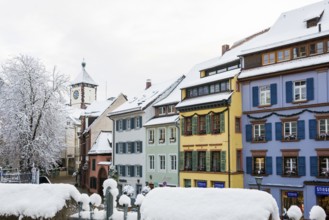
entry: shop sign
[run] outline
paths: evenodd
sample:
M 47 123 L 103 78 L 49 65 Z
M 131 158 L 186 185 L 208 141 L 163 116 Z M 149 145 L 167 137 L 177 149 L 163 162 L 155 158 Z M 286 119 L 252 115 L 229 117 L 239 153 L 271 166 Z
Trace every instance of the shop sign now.
M 298 196 L 298 192 L 287 192 L 287 197 L 290 198 L 297 198 Z
M 318 195 L 327 195 L 325 196 L 329 195 L 329 186 L 315 186 L 315 194 Z
M 214 182 L 214 188 L 225 188 L 225 182 Z
M 207 182 L 205 181 L 197 181 L 197 187 L 204 188 L 208 187 L 207 186 Z

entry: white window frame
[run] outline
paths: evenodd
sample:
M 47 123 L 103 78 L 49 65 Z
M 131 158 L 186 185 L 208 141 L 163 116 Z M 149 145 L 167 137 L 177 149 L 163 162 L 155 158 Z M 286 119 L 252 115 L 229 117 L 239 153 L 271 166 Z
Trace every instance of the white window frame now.
M 174 114 L 175 112 L 175 105 L 169 105 L 168 108 L 168 114 Z
M 123 142 L 119 142 L 121 143 L 118 143 L 118 149 L 119 147 L 118 152 L 120 154 L 124 154 L 123 149 Z
M 266 105 L 270 105 L 271 103 L 271 102 L 270 85 L 263 85 L 265 86 L 260 86 L 259 89 L 259 96 L 260 104 L 261 106 Z
M 158 128 L 158 138 L 159 144 L 165 144 L 166 140 L 166 128 L 164 127 L 160 127 L 162 128 Z M 163 134 L 163 138 L 162 136 Z
M 126 152 L 127 154 L 131 154 L 132 152 L 132 146 L 133 148 L 132 143 L 133 142 L 126 142 L 127 149 Z
M 118 121 L 118 131 L 122 131 L 123 129 L 123 120 L 121 119 L 119 120 Z
M 140 117 L 137 117 L 135 118 L 136 124 L 135 128 L 141 128 Z
M 325 133 L 325 135 L 329 134 L 329 119 L 320 119 L 318 120 L 319 124 L 319 135 L 324 135 Z M 321 132 L 321 126 L 324 126 L 324 131 L 323 128 Z
M 290 121 L 282 123 L 284 124 L 283 128 L 284 126 L 284 139 L 285 139 L 289 138 L 287 139 L 297 140 L 297 134 L 298 130 L 297 121 Z M 286 133 L 286 128 L 288 127 L 289 129 L 289 133 Z M 292 138 L 293 134 L 295 137 L 296 138 Z M 293 129 L 295 129 L 295 132 L 293 132 Z M 292 123 L 296 124 L 294 125 L 294 127 Z
M 307 99 L 307 89 L 306 80 L 299 80 L 301 81 L 297 81 L 293 82 L 293 97 L 294 101 L 306 101 Z M 299 95 L 299 98 L 296 98 L 296 95 Z M 300 84 L 305 83 L 302 85 Z M 298 84 L 300 85 L 297 85 Z
M 128 118 L 126 120 L 126 130 L 131 130 L 131 120 L 132 119 Z
M 136 177 L 141 177 L 140 168 L 139 168 L 140 166 L 142 170 L 142 166 L 140 165 L 135 165 L 135 169 Z
M 289 158 L 284 158 L 284 174 L 287 175 L 298 175 L 298 174 L 297 157 L 287 157 Z M 294 168 L 296 172 L 295 174 L 294 172 Z M 287 165 L 286 163 L 287 161 Z
M 148 170 L 151 171 L 155 171 L 155 155 L 148 155 Z
M 126 168 L 126 175 L 127 177 L 131 177 L 131 172 L 130 174 L 131 169 L 130 171 L 131 166 L 129 165 L 125 166 Z
M 165 115 L 166 115 L 166 107 L 164 106 L 160 106 L 159 109 L 159 114 L 160 116 Z
M 257 141 L 262 137 L 264 140 L 265 142 L 265 124 L 254 124 L 253 127 L 253 140 Z M 262 127 L 264 132 L 263 134 L 262 136 L 261 130 L 262 132 Z
M 158 155 L 159 160 L 158 161 L 158 167 L 159 167 L 158 171 L 161 172 L 165 172 L 166 170 L 166 155 L 162 154 Z
M 176 127 L 169 127 L 169 143 L 173 144 L 177 142 L 177 131 Z
M 148 144 L 154 144 L 155 136 L 155 129 L 148 129 L 148 133 L 147 131 L 148 137 Z M 154 134 L 151 135 L 152 132 Z M 152 135 L 152 139 L 151 138 Z
M 143 142 L 141 141 L 135 141 L 135 145 L 136 149 L 135 148 L 135 153 L 141 153 L 141 149 L 140 151 L 139 149 L 139 145 L 140 143 L 140 147 L 142 150 L 143 144 Z
M 177 155 L 175 154 L 170 154 L 169 157 L 169 161 L 168 166 L 169 164 L 169 170 L 172 172 L 177 172 Z

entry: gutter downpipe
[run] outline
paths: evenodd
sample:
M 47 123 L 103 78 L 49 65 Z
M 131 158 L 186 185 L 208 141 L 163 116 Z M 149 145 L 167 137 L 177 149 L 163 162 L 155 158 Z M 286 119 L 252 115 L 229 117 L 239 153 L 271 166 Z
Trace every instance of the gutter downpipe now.
M 175 121 L 175 126 L 177 127 L 178 135 L 177 134 L 178 139 L 177 144 L 178 142 L 178 153 L 177 151 L 178 158 L 177 158 L 179 162 L 180 160 L 180 127 L 178 122 L 180 121 L 180 117 L 177 118 L 179 119 Z M 178 187 L 180 187 L 180 178 L 179 180 L 180 174 L 180 168 L 178 165 L 177 169 L 178 167 L 177 171 L 178 179 Z
M 228 113 L 228 187 L 231 188 L 231 157 L 230 140 L 230 110 L 228 101 L 226 101 L 227 105 Z
M 113 119 L 109 116 L 107 116 L 111 119 L 109 120 L 112 120 L 113 126 L 112 125 L 113 129 L 112 133 L 113 131 L 112 140 L 112 161 L 111 166 L 114 166 L 114 159 L 115 145 L 116 147 L 115 140 L 115 136 L 116 126 L 115 128 L 116 123 L 115 123 L 114 119 Z M 110 166 L 109 169 L 110 171 Z

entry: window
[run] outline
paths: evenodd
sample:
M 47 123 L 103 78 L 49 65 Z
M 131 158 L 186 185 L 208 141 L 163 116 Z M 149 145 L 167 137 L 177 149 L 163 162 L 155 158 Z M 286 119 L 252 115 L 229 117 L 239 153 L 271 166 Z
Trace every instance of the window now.
M 141 128 L 142 126 L 142 117 L 140 116 L 141 117 L 137 117 L 136 120 L 136 128 Z
M 198 117 L 199 122 L 198 125 L 199 125 L 198 132 L 200 134 L 206 134 L 206 128 L 205 115 L 202 115 Z
M 319 122 L 319 139 L 325 139 L 329 138 L 329 119 L 321 119 L 317 122 Z
M 295 81 L 293 85 L 294 85 L 294 101 L 302 101 L 306 100 L 306 81 L 304 80 L 302 81 Z
M 142 141 L 136 141 L 136 151 L 134 152 L 138 153 L 142 153 Z
M 126 149 L 125 151 L 125 143 L 119 143 L 118 145 L 120 155 L 121 154 L 125 153 Z
M 324 52 L 324 47 L 323 42 L 317 42 L 315 43 L 311 43 L 309 46 L 309 51 L 310 55 L 320 54 Z
M 131 122 L 130 121 L 132 120 L 128 119 L 126 121 L 126 126 L 127 130 L 130 130 L 131 128 Z
M 92 159 L 92 170 L 95 171 L 96 169 L 96 159 Z
M 135 170 L 135 166 L 127 166 L 127 176 L 132 177 L 134 176 Z
M 138 165 L 136 167 L 136 176 L 138 177 L 142 177 L 142 166 Z
M 214 172 L 220 172 L 220 151 L 212 151 L 211 154 L 211 171 Z
M 154 129 L 149 129 L 148 132 L 148 142 L 149 144 L 153 144 L 154 142 Z
M 158 129 L 159 137 L 159 143 L 161 144 L 165 143 L 165 128 L 160 128 Z
M 253 135 L 253 141 L 265 141 L 265 124 L 254 124 L 253 127 L 254 128 Z
M 254 167 L 253 171 L 255 175 L 265 174 L 265 157 L 253 157 L 254 163 Z
M 170 155 L 170 170 L 172 171 L 176 171 L 177 169 L 177 156 L 175 155 Z
M 97 187 L 97 178 L 95 177 L 90 177 L 90 188 L 92 189 L 96 189 Z
M 121 166 L 123 165 L 117 167 L 119 167 L 118 172 L 120 177 L 121 176 L 125 176 L 125 172 L 126 174 L 125 170 L 125 166 Z
M 289 122 L 285 122 L 283 123 L 284 127 L 284 140 L 297 140 L 297 121 L 291 121 Z
M 327 156 L 323 156 L 325 157 L 319 157 L 320 163 L 320 175 L 318 176 L 328 177 L 329 175 L 329 157 Z
M 235 117 L 235 132 L 237 133 L 241 133 L 241 118 L 239 117 Z
M 220 82 L 220 90 L 221 92 L 228 91 L 230 89 L 229 86 L 229 81 L 222 81 L 224 82 Z
M 159 108 L 159 115 L 165 115 L 166 113 L 166 108 L 162 106 L 160 107 Z
M 220 132 L 220 114 L 214 114 L 212 118 L 213 119 L 212 128 L 212 133 L 215 134 L 219 134 Z
M 192 152 L 190 151 L 184 152 L 185 156 L 184 154 L 185 157 L 184 158 L 184 170 L 192 170 Z
M 165 161 L 166 163 L 165 159 L 165 155 L 159 155 L 159 169 L 160 171 L 164 171 L 166 168 L 166 164 Z
M 149 155 L 149 170 L 154 170 L 155 168 L 155 166 L 154 155 Z
M 170 134 L 169 139 L 170 143 L 175 143 L 176 141 L 176 127 L 170 127 L 169 130 L 169 136 Z
M 185 119 L 185 135 L 192 135 L 192 117 L 188 117 L 186 118 Z
M 175 105 L 169 105 L 168 108 L 168 114 L 172 114 L 175 113 Z
M 189 188 L 191 187 L 191 180 L 189 179 L 184 179 L 184 187 Z
M 123 122 L 124 121 L 120 120 L 118 122 L 118 130 L 121 131 L 123 130 Z
M 269 105 L 271 104 L 271 100 L 270 85 L 265 85 L 267 86 L 261 86 L 259 87 L 260 95 L 260 105 Z
M 290 49 L 283 49 L 285 50 L 281 50 L 277 52 L 277 61 L 280 62 L 288 60 L 290 60 Z
M 273 52 L 269 53 L 267 53 L 263 54 L 263 65 L 267 65 L 270 64 L 275 63 L 275 53 Z
M 306 56 L 306 46 L 304 45 L 300 46 L 298 46 L 294 48 L 293 49 L 293 57 L 294 59 L 304 57 Z
M 133 153 L 133 146 L 132 142 L 127 142 L 127 153 Z
M 297 157 L 284 157 L 284 174 L 290 176 L 296 176 L 298 175 L 297 168 Z
M 198 170 L 201 171 L 206 171 L 206 151 L 199 151 L 198 154 Z
M 236 155 L 236 163 L 237 171 L 243 171 L 243 167 L 242 156 L 242 150 L 237 150 Z
M 329 52 L 329 39 L 327 42 L 327 52 Z

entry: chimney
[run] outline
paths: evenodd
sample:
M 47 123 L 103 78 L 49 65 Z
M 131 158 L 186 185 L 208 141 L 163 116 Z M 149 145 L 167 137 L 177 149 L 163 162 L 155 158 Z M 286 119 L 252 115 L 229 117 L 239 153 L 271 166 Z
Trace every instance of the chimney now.
M 149 88 L 150 86 L 151 88 L 152 82 L 151 84 L 151 79 L 147 79 L 146 82 L 146 86 L 145 90 Z
M 222 55 L 224 55 L 224 53 L 228 51 L 230 48 L 230 46 L 226 44 L 225 44 L 223 45 L 222 46 Z

